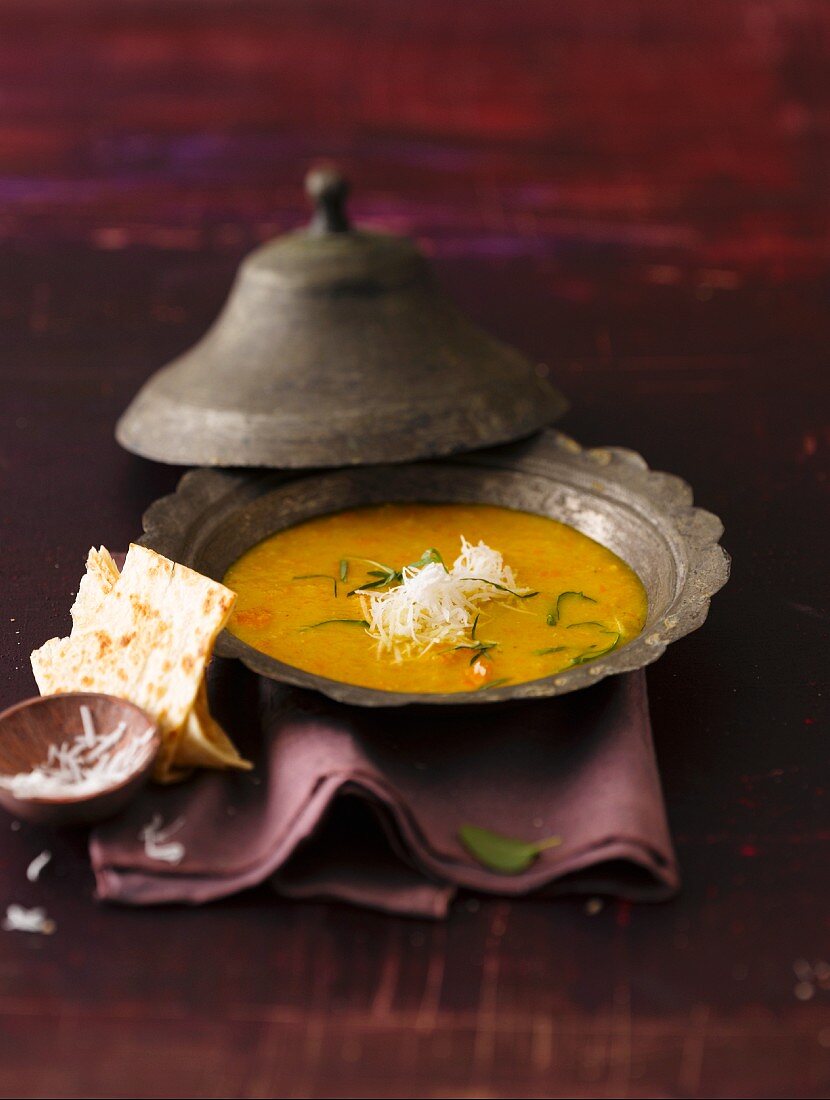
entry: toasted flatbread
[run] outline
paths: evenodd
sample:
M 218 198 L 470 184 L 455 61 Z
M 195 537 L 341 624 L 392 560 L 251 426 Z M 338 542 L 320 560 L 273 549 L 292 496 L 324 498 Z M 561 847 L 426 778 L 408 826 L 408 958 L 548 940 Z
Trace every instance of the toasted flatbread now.
M 156 719 L 164 739 L 156 771 L 166 774 L 194 766 L 249 767 L 209 713 L 203 673 L 214 642 L 230 614 L 236 597 L 229 589 L 146 548 L 132 544 L 121 576 L 107 550 L 90 551 L 86 573 L 72 609 L 73 631 L 69 638 L 53 638 L 32 654 L 32 668 L 42 694 L 79 690 L 99 691 L 131 699 Z
M 101 546 L 98 550 L 91 548 L 87 558 L 85 575 L 82 577 L 76 599 L 71 609 L 73 624 L 72 634 L 94 628 L 96 620 L 105 599 L 119 578 L 119 571 L 110 553 L 105 547 Z
M 198 767 L 217 769 L 235 768 L 248 771 L 252 766 L 250 762 L 242 758 L 226 733 L 209 711 L 206 683 L 203 679 L 199 687 L 194 704 L 182 728 L 174 732 L 160 752 L 155 764 L 154 777 L 161 782 L 174 782 Z

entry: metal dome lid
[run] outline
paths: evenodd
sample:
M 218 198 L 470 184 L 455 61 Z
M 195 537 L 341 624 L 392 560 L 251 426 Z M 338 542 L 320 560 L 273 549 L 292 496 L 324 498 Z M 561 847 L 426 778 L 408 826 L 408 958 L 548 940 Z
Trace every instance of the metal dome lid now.
M 310 224 L 256 249 L 242 263 L 224 308 L 203 339 L 148 380 L 117 423 L 116 437 L 126 449 L 148 458 L 180 465 L 306 468 L 397 462 L 467 451 L 528 436 L 561 415 L 568 403 L 545 377 L 546 371 L 484 332 L 461 314 L 439 288 L 424 255 L 408 239 L 352 228 L 345 213 L 346 181 L 333 169 L 311 171 L 305 184 L 316 208 Z

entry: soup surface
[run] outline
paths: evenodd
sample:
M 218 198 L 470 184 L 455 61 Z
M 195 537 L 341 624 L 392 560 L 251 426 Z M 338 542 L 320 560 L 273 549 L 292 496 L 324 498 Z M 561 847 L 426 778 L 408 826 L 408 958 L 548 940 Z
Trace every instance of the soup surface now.
M 229 630 L 251 646 L 290 665 L 339 681 L 387 691 L 442 693 L 477 690 L 541 678 L 600 657 L 628 642 L 642 630 L 647 610 L 647 595 L 637 575 L 615 554 L 574 529 L 549 518 L 495 506 L 476 504 L 390 504 L 345 510 L 310 520 L 271 536 L 249 550 L 229 568 L 223 582 L 239 595 Z M 365 626 L 369 598 L 353 591 L 365 584 L 375 584 L 374 592 L 396 588 L 396 580 L 384 584 L 382 571 L 418 562 L 430 547 L 450 567 L 459 554 L 461 537 L 499 552 L 515 577 L 516 597 L 492 585 L 494 598 L 483 601 L 469 635 L 416 654 L 381 648 Z

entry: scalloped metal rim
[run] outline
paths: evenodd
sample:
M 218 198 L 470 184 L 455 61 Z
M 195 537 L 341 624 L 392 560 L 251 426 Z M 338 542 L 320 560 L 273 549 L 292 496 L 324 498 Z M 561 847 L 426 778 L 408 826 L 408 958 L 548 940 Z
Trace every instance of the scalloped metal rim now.
M 549 429 L 523 442 L 435 461 L 391 467 L 374 467 L 335 471 L 283 471 L 235 472 L 201 468 L 185 474 L 174 493 L 155 502 L 143 516 L 144 532 L 141 543 L 198 570 L 200 539 L 220 519 L 264 496 L 299 482 L 311 489 L 319 479 L 361 474 L 382 480 L 385 470 L 397 472 L 417 469 L 421 477 L 432 467 L 481 467 L 482 474 L 509 471 L 538 478 L 550 477 L 556 467 L 568 469 L 584 483 L 587 476 L 597 499 L 611 491 L 625 495 L 642 510 L 642 523 L 660 523 L 684 558 L 678 590 L 658 622 L 650 622 L 640 636 L 610 656 L 537 680 L 487 690 L 446 694 L 393 693 L 336 681 L 278 662 L 224 631 L 215 648 L 220 655 L 239 658 L 250 670 L 274 680 L 319 691 L 340 702 L 372 707 L 417 704 L 466 705 L 555 696 L 590 686 L 606 676 L 643 668 L 660 657 L 667 645 L 700 627 L 707 616 L 710 599 L 729 579 L 730 557 L 718 543 L 724 527 L 715 515 L 693 506 L 691 488 L 678 477 L 650 470 L 641 455 L 617 447 L 585 449 L 565 434 Z

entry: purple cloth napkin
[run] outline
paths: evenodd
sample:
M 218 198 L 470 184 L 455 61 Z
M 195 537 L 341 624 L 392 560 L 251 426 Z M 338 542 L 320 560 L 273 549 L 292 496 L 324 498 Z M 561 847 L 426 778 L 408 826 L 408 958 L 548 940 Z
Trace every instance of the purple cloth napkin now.
M 660 900 L 674 894 L 679 882 L 653 752 L 644 673 L 609 678 L 591 689 L 556 699 L 470 707 L 357 708 L 335 703 L 315 693 L 263 681 L 235 662 L 216 659 L 210 673 L 211 708 L 255 766 L 253 773 L 201 773 L 178 787 L 150 788 L 120 817 L 93 831 L 90 847 L 99 898 L 128 904 L 203 903 L 269 880 L 280 895 L 337 899 L 416 916 L 443 916 L 458 888 L 512 896 L 532 891 L 598 893 L 638 900 Z M 562 846 L 544 851 L 529 869 L 512 877 L 485 869 L 459 844 L 458 829 L 467 823 L 528 841 L 559 834 Z M 139 836 L 143 827 L 157 815 L 185 850 L 179 863 L 150 859 Z

